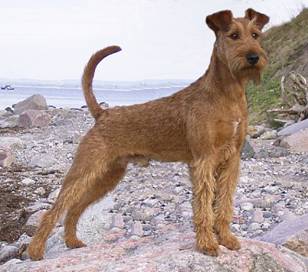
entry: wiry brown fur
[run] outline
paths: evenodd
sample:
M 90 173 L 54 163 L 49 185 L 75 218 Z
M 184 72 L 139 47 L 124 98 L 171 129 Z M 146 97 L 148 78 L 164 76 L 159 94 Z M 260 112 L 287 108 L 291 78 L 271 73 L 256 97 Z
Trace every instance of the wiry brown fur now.
M 229 228 L 233 210 L 233 197 L 239 172 L 240 154 L 247 128 L 247 105 L 244 88 L 248 80 L 257 80 L 267 61 L 264 50 L 260 47 L 259 38 L 252 37 L 252 33 L 260 33 L 262 28 L 268 21 L 268 17 L 249 8 L 244 18 L 233 18 L 231 11 L 223 11 L 207 16 L 206 23 L 217 34 L 209 68 L 203 76 L 186 88 L 170 96 L 142 104 L 101 110 L 92 92 L 92 81 L 97 64 L 105 57 L 120 50 L 117 46 L 108 47 L 94 54 L 85 68 L 82 83 L 86 100 L 90 111 L 96 120 L 94 127 L 89 131 L 80 144 L 73 163 L 65 179 L 59 195 L 53 207 L 45 214 L 39 227 L 29 246 L 28 252 L 32 260 L 37 260 L 43 257 L 46 241 L 52 229 L 61 215 L 67 210 L 65 222 L 65 241 L 68 247 L 74 248 L 85 246 L 76 236 L 76 225 L 81 214 L 89 205 L 98 200 L 114 188 L 123 176 L 128 162 L 134 159 L 144 158 L 162 161 L 180 161 L 189 164 L 193 189 L 193 207 L 197 246 L 200 251 L 214 256 L 218 256 L 218 244 L 223 245 L 230 249 L 236 250 L 240 248 L 240 244 Z M 247 53 L 257 53 L 260 58 L 258 63 L 252 66 L 248 63 L 246 57 Z M 240 39 L 232 39 L 230 35 L 236 31 L 239 35 Z

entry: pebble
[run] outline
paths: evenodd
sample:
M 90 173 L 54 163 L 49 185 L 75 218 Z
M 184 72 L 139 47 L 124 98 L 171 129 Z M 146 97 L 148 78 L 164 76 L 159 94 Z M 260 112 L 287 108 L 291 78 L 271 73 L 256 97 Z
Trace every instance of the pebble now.
M 143 235 L 144 234 L 142 225 L 140 221 L 135 221 L 132 226 L 131 231 L 131 236 L 137 236 L 142 237 Z
M 250 225 L 248 229 L 251 231 L 254 231 L 260 229 L 260 224 L 258 223 L 253 223 L 251 224 Z
M 60 188 L 57 189 L 49 194 L 48 199 L 49 202 L 54 203 L 57 198 L 60 191 Z
M 46 193 L 45 189 L 42 187 L 37 188 L 34 192 L 37 194 L 42 195 L 44 195 Z
M 254 207 L 254 205 L 252 203 L 248 202 L 243 202 L 245 203 L 241 203 L 240 206 L 242 210 L 247 211 L 251 211 Z
M 21 183 L 23 183 L 25 185 L 30 185 L 35 184 L 35 181 L 29 178 L 26 178 L 22 180 Z
M 125 226 L 123 218 L 121 214 L 114 214 L 112 217 L 112 222 L 111 227 L 114 228 L 114 227 L 122 229 Z
M 261 209 L 257 208 L 254 212 L 253 217 L 253 221 L 257 223 L 262 223 L 264 220 L 263 213 Z

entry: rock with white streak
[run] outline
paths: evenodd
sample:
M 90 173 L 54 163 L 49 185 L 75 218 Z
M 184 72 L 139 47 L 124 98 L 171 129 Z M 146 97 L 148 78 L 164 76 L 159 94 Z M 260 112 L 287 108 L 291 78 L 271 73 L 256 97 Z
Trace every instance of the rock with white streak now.
M 34 110 L 26 110 L 28 111 L 24 111 L 19 117 L 18 122 L 18 126 L 21 127 L 25 128 L 38 127 L 44 127 L 48 126 L 51 120 L 51 119 L 48 113 L 44 111 Z

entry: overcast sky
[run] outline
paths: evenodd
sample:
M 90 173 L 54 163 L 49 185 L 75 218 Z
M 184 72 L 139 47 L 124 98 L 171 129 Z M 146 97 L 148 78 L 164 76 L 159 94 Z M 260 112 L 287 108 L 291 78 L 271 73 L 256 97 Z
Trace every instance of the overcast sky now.
M 278 24 L 289 19 L 300 11 L 304 5 L 308 8 L 308 0 L 219 0 L 215 1 L 199 0 L 61 0 L 47 1 L 43 0 L 0 0 L 0 78 L 17 79 L 21 78 L 42 79 L 79 79 L 85 64 L 92 53 L 98 49 L 114 44 L 121 46 L 123 51 L 112 56 L 100 65 L 95 78 L 101 80 L 133 80 L 156 79 L 194 79 L 200 76 L 205 70 L 208 64 L 214 38 L 213 33 L 205 26 L 205 16 L 213 12 L 223 9 L 231 9 L 236 16 L 243 16 L 245 8 L 252 7 L 271 16 L 271 24 Z

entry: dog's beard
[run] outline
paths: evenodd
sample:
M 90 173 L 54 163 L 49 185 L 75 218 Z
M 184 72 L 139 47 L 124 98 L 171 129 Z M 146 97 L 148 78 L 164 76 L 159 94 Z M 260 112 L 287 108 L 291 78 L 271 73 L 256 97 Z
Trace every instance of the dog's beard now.
M 244 76 L 246 77 L 248 81 L 252 81 L 255 85 L 259 85 L 261 81 L 261 71 L 257 68 L 253 69 L 249 69 L 244 72 Z
M 255 85 L 259 85 L 261 81 L 261 71 L 260 67 L 256 66 L 246 66 L 248 65 L 243 66 L 239 63 L 232 66 L 230 70 L 234 78 L 240 78 L 244 79 L 248 81 L 252 81 Z

